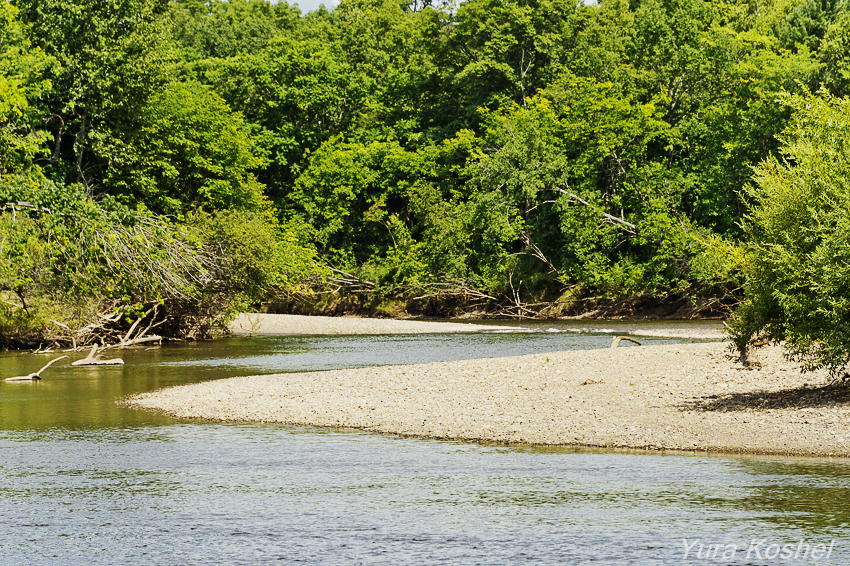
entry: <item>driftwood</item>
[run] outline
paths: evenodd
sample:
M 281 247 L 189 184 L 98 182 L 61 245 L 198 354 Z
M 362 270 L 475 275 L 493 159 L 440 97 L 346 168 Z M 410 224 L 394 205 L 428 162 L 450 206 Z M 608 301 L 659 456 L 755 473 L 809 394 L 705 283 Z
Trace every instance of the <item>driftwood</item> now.
M 641 347 L 642 343 L 632 338 L 623 336 L 618 336 L 613 338 L 612 344 L 611 348 L 613 349 L 618 347 L 620 341 L 625 340 L 636 344 Z
M 12 377 L 4 380 L 8 382 L 21 381 L 28 381 L 41 380 L 40 376 L 42 372 L 46 370 L 51 364 L 62 359 L 67 358 L 67 356 L 61 356 L 50 361 L 43 367 L 39 371 L 30 374 L 26 376 L 22 376 Z
M 103 350 L 109 348 L 121 348 L 154 342 L 162 342 L 163 338 L 157 335 L 147 335 L 148 331 L 167 322 L 167 317 L 157 320 L 158 305 L 154 305 L 135 320 L 127 330 L 120 330 L 125 312 L 102 313 L 97 320 L 76 332 L 73 338 L 74 348 L 66 351 L 78 351 L 100 342 L 99 349 Z M 139 326 L 145 320 L 150 320 L 146 327 Z
M 375 291 L 375 283 L 362 279 L 357 276 L 333 267 L 329 266 L 330 270 L 334 275 L 328 277 L 328 282 L 338 286 L 335 292 L 344 287 L 346 288 L 347 292 L 354 293 L 366 293 Z
M 119 358 L 103 360 L 101 355 L 95 355 L 99 346 L 96 343 L 92 348 L 87 357 L 76 361 L 72 362 L 71 366 L 82 366 L 105 365 L 123 365 L 124 363 L 123 359 Z
M 160 342 L 164 339 L 161 336 L 153 335 L 151 336 L 143 337 L 121 342 L 118 346 L 123 347 L 147 343 L 156 341 Z
M 144 336 L 152 327 L 165 323 L 165 319 L 158 324 L 154 324 L 158 310 L 158 305 L 155 304 L 152 308 L 147 311 L 133 323 L 128 331 L 124 336 L 120 338 L 120 343 L 116 346 L 121 348 L 154 341 L 162 341 L 162 337 L 154 335 L 150 336 Z M 130 338 L 141 322 L 150 315 L 152 315 L 150 324 L 145 328 L 139 331 L 134 339 Z

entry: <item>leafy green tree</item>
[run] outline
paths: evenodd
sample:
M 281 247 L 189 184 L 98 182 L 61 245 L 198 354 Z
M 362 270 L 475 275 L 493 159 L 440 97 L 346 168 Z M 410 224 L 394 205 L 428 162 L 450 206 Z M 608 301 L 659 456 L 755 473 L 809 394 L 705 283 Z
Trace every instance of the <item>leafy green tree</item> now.
M 284 2 L 271 3 L 264 0 L 214 0 L 209 2 L 177 1 L 170 5 L 170 19 L 173 23 L 174 38 L 191 51 L 190 59 L 225 58 L 261 51 L 274 38 L 296 27 L 300 12 L 297 8 Z
M 752 165 L 778 152 L 776 135 L 787 125 L 791 110 L 775 103 L 776 95 L 783 90 L 793 92 L 800 88 L 800 83 L 811 83 L 817 75 L 818 65 L 808 53 L 802 52 L 794 54 L 774 48 L 771 38 L 753 31 L 742 34 L 730 34 L 718 29 L 709 39 L 723 47 L 725 64 L 711 69 L 716 76 L 692 110 L 691 116 L 679 131 L 677 138 L 683 173 L 683 207 L 698 224 L 730 237 L 737 238 L 739 234 L 738 223 L 745 209 L 739 192 L 752 176 Z
M 803 48 L 813 51 L 817 51 L 831 24 L 839 14 L 846 13 L 850 5 L 844 0 L 804 0 L 784 18 L 776 22 L 774 26 L 774 33 L 783 47 L 793 50 Z
M 445 93 L 436 62 L 435 50 L 442 43 L 447 24 L 446 13 L 429 8 L 415 12 L 405 11 L 404 4 L 393 0 L 343 0 L 325 19 L 332 24 L 338 48 L 344 54 L 342 59 L 351 69 L 351 79 L 364 94 L 354 102 L 361 108 L 347 133 L 349 140 L 365 143 L 378 140 L 396 140 L 408 149 L 424 144 L 435 143 L 446 137 L 450 137 L 460 128 L 446 127 L 446 123 L 454 123 L 454 116 L 444 114 L 448 98 L 454 93 Z M 314 29 L 305 28 L 305 32 L 316 33 Z
M 306 166 L 309 154 L 331 138 L 349 130 L 362 109 L 368 91 L 345 61 L 342 50 L 336 45 L 312 39 L 299 40 L 284 36 L 273 38 L 265 49 L 256 53 L 244 53 L 228 60 L 208 60 L 197 65 L 196 71 L 200 78 L 221 94 L 232 108 L 237 108 L 257 131 L 256 139 L 268 156 L 267 166 L 262 170 L 261 178 L 270 188 L 270 195 L 278 200 Z
M 737 309 L 731 326 L 734 343 L 743 356 L 753 344 L 761 340 L 783 343 L 788 357 L 801 362 L 804 370 L 827 369 L 833 377 L 847 379 L 847 364 L 850 359 L 850 194 L 850 161 L 847 157 L 847 140 L 850 133 L 850 100 L 835 97 L 823 92 L 818 95 L 786 95 L 782 100 L 795 110 L 794 118 L 782 135 L 782 158 L 770 157 L 755 169 L 755 183 L 747 190 L 752 205 L 745 224 L 745 246 L 744 273 L 746 277 L 745 300 Z
M 488 144 L 499 149 L 489 154 L 482 154 L 473 167 L 472 182 L 478 190 L 500 200 L 509 212 L 506 218 L 515 218 L 511 251 L 533 257 L 545 271 L 557 271 L 564 282 L 599 280 L 601 272 L 617 262 L 618 249 L 622 252 L 631 248 L 629 242 L 639 233 L 636 224 L 645 212 L 645 203 L 655 197 L 648 191 L 646 176 L 653 177 L 658 170 L 643 164 L 649 144 L 667 131 L 654 104 L 642 105 L 618 96 L 614 85 L 573 77 L 544 90 L 524 107 L 516 106 L 507 112 L 494 114 Z
M 403 211 L 404 186 L 415 181 L 418 172 L 428 174 L 416 166 L 416 155 L 405 151 L 395 142 L 375 142 L 366 145 L 332 140 L 313 155 L 309 169 L 299 179 L 289 198 L 293 208 L 313 229 L 313 237 L 319 248 L 331 262 L 348 268 L 357 266 L 390 247 L 398 232 L 401 227 L 392 216 Z
M 35 126 L 37 119 L 37 110 L 31 102 L 38 98 L 50 85 L 38 77 L 51 62 L 40 49 L 33 49 L 28 39 L 26 26 L 17 19 L 18 11 L 14 5 L 5 2 L 0 8 L 0 176 L 11 174 L 30 168 L 35 158 L 43 153 L 43 136 Z
M 639 74 L 634 65 L 634 57 L 637 29 L 635 25 L 635 14 L 627 0 L 609 0 L 597 6 L 579 6 L 575 19 L 575 38 L 569 49 L 565 50 L 562 56 L 565 62 L 563 66 L 577 76 L 594 79 L 598 82 L 612 82 L 623 95 L 636 94 Z
M 750 166 L 778 150 L 774 137 L 788 120 L 788 110 L 774 104 L 775 95 L 783 89 L 796 90 L 798 82 L 811 83 L 816 76 L 818 65 L 808 52 L 790 53 L 777 49 L 775 39 L 753 29 L 739 32 L 718 23 L 729 18 L 722 11 L 727 7 L 723 3 L 650 1 L 641 3 L 636 10 L 633 39 L 625 44 L 630 68 L 621 66 L 618 88 L 629 87 L 636 100 L 653 103 L 665 109 L 664 121 L 671 127 L 649 151 L 648 158 L 665 169 L 665 191 L 679 211 L 700 225 L 730 237 L 736 237 L 743 206 L 739 193 L 751 174 Z
M 49 176 L 58 182 L 83 183 L 90 194 L 106 192 L 99 186 L 103 167 L 112 157 L 111 150 L 120 146 L 121 135 L 138 129 L 137 118 L 149 97 L 167 82 L 171 60 L 165 28 L 159 18 L 168 4 L 160 0 L 120 0 L 112 3 L 99 0 L 39 2 L 25 0 L 17 3 L 21 19 L 28 25 L 33 46 L 42 49 L 54 62 L 45 69 L 44 79 L 52 86 L 40 96 L 39 109 L 43 126 L 50 138 L 50 157 L 41 163 Z
M 38 162 L 47 176 L 59 184 L 82 184 L 88 197 L 118 196 L 130 208 L 140 204 L 161 215 L 205 208 L 258 207 L 263 189 L 253 173 L 263 163 L 251 133 L 240 115 L 231 111 L 221 98 L 195 82 L 180 82 L 176 76 L 178 52 L 170 38 L 167 4 L 157 0 L 122 0 L 116 3 L 88 0 L 82 3 L 42 2 L 22 2 L 21 17 L 27 23 L 33 42 L 51 57 L 52 63 L 43 69 L 43 82 L 51 86 L 40 93 L 37 108 L 40 134 L 47 152 Z
M 842 11 L 830 25 L 820 45 L 817 55 L 818 60 L 823 64 L 819 74 L 821 79 L 834 95 L 843 96 L 850 94 L 850 11 Z
M 577 3 L 546 0 L 472 0 L 462 4 L 458 10 L 456 26 L 450 37 L 450 60 L 457 73 L 453 80 L 463 84 L 469 103 L 472 107 L 505 103 L 511 101 L 521 104 L 551 82 L 563 67 L 562 60 L 572 46 Z
M 303 279 L 317 272 L 314 251 L 301 245 L 295 232 L 289 227 L 280 227 L 270 209 L 263 211 L 220 210 L 213 213 L 202 213 L 193 218 L 192 224 L 200 229 L 202 237 L 208 247 L 213 247 L 218 260 L 211 273 L 212 286 L 215 292 L 235 295 L 235 300 L 244 308 L 274 296 L 282 290 L 289 292 L 299 289 Z
M 467 279 L 473 277 L 474 268 L 468 263 L 470 242 L 481 229 L 472 219 L 477 214 L 498 214 L 484 206 L 475 214 L 464 188 L 466 159 L 478 141 L 469 132 L 463 132 L 437 146 L 426 146 L 414 152 L 405 150 L 396 142 L 376 142 L 361 144 L 331 140 L 312 155 L 310 166 L 299 178 L 287 201 L 287 213 L 310 227 L 310 237 L 324 258 L 337 267 L 364 271 L 371 278 L 382 284 L 412 284 L 443 279 Z
M 124 161 L 115 160 L 106 172 L 105 179 L 112 192 L 131 197 L 128 203 L 139 202 L 158 213 L 171 214 L 201 209 L 214 210 L 227 208 L 258 209 L 263 199 L 263 187 L 257 180 L 253 171 L 261 166 L 262 160 L 257 156 L 252 138 L 240 114 L 232 112 L 222 99 L 198 83 L 174 83 L 151 97 L 141 113 L 139 131 L 126 135 Z

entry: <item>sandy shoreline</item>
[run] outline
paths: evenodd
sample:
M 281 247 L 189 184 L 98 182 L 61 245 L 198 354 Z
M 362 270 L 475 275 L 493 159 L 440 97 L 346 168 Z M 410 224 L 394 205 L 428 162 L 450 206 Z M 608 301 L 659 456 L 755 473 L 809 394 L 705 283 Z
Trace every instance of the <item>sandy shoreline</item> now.
M 230 331 L 236 336 L 257 335 L 367 335 L 478 332 L 507 332 L 540 331 L 540 324 L 544 327 L 561 322 L 574 322 L 570 331 L 594 331 L 599 327 L 612 326 L 601 322 L 590 326 L 579 320 L 564 319 L 559 321 L 534 321 L 529 324 L 507 325 L 496 322 L 483 324 L 436 321 L 423 321 L 367 318 L 266 314 L 240 314 L 230 325 Z M 636 321 L 628 321 L 629 329 L 619 333 L 635 336 L 708 339 L 720 340 L 723 336 L 721 324 L 699 327 L 676 328 L 671 325 L 658 328 Z M 610 334 L 616 331 L 609 329 Z
M 237 336 L 252 335 L 346 335 L 412 334 L 433 333 L 477 332 L 498 329 L 497 327 L 476 324 L 382 319 L 271 314 L 240 314 L 230 325 L 230 331 Z
M 562 352 L 514 357 L 235 378 L 171 388 L 124 399 L 126 405 L 179 417 L 242 422 L 259 422 L 358 429 L 411 436 L 489 442 L 731 452 L 740 453 L 850 457 L 850 392 L 825 388 L 825 375 L 801 375 L 794 366 L 783 361 L 777 348 L 760 353 L 761 369 L 746 370 L 727 360 L 725 343 L 702 343 Z

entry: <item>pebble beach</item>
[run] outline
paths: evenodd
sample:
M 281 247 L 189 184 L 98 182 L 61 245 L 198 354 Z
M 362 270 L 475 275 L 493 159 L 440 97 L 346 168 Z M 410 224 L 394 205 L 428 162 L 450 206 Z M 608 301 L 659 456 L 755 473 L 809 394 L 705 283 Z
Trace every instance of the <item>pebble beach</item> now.
M 778 347 L 765 347 L 753 356 L 759 363 L 750 370 L 729 359 L 728 344 L 721 341 L 657 346 L 636 346 L 413 365 L 241 377 L 170 388 L 122 399 L 121 404 L 183 418 L 343 428 L 409 436 L 484 442 L 808 456 L 850 457 L 850 389 L 830 387 L 826 374 L 800 374 L 798 367 L 784 360 Z
M 229 330 L 236 336 L 253 335 L 348 335 L 352 334 L 363 335 L 444 333 L 471 332 L 493 330 L 492 326 L 469 323 L 458 323 L 385 319 L 269 314 L 240 314 L 230 325 Z

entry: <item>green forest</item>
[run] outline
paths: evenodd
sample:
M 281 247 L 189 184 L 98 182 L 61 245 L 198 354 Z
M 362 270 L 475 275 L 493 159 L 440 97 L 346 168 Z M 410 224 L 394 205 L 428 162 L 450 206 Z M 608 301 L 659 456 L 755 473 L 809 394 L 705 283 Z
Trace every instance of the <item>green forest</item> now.
M 407 308 L 411 313 L 445 317 L 475 310 L 501 316 L 558 316 L 627 300 L 648 306 L 690 304 L 701 315 L 738 311 L 733 323 L 741 347 L 759 338 L 784 339 L 799 330 L 799 350 L 832 359 L 850 342 L 848 271 L 848 167 L 844 139 L 850 125 L 845 95 L 850 87 L 850 4 L 844 0 L 604 0 L 596 4 L 558 0 L 470 0 L 457 4 L 388 0 L 343 0 L 335 7 L 303 14 L 296 6 L 259 0 L 12 0 L 0 4 L 0 339 L 6 346 L 81 339 L 140 320 L 166 336 L 209 337 L 232 313 L 270 303 L 317 313 L 342 303 L 388 316 Z M 827 317 L 849 331 L 835 344 L 815 332 Z

